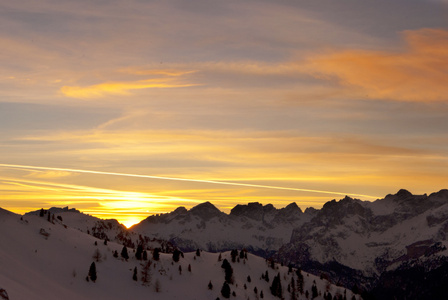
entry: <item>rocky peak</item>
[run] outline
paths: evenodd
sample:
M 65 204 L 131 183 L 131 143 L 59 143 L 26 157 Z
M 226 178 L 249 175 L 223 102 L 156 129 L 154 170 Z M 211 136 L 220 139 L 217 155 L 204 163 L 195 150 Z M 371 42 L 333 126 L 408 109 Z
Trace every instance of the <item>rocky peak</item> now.
M 294 202 L 290 204 L 283 208 L 278 210 L 274 219 L 277 223 L 288 221 L 293 221 L 299 219 L 300 217 L 303 213 L 299 206 Z
M 194 215 L 198 216 L 204 220 L 208 220 L 212 218 L 220 215 L 223 214 L 222 212 L 211 203 L 210 202 L 206 202 L 198 205 L 192 208 L 189 212 Z
M 287 216 L 294 215 L 299 215 L 303 213 L 299 206 L 294 202 L 290 204 L 283 208 L 278 210 L 278 215 L 289 215 Z
M 353 215 L 358 215 L 362 217 L 367 217 L 372 214 L 371 210 L 363 206 L 361 201 L 347 196 L 339 201 L 333 200 L 328 202 L 324 204 L 323 208 L 319 211 L 315 218 L 321 219 L 321 222 L 331 224 L 337 224 L 341 223 L 344 219 L 349 217 Z
M 182 206 L 177 208 L 171 213 L 174 214 L 178 215 L 180 214 L 187 213 L 187 209 L 184 207 Z
M 409 198 L 413 196 L 414 195 L 405 189 L 400 189 L 396 194 L 395 196 L 399 198 L 404 199 Z
M 268 204 L 264 206 L 260 203 L 256 202 L 251 202 L 253 203 L 249 203 L 246 205 L 237 205 L 231 210 L 230 215 L 237 216 L 242 216 L 255 220 L 259 221 L 263 220 L 264 216 L 267 215 L 271 215 L 278 211 L 277 210 L 272 204 Z
M 249 203 L 246 205 L 238 204 L 231 210 L 230 215 L 237 216 L 244 216 L 253 219 L 257 220 L 261 220 L 263 206 L 261 203 L 255 202 L 251 202 L 253 203 Z

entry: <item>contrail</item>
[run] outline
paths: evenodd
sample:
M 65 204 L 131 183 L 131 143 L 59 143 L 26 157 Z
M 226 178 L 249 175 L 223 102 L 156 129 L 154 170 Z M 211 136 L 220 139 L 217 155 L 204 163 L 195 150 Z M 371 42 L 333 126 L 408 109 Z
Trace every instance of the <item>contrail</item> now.
M 167 180 L 182 181 L 204 183 L 237 186 L 251 187 L 260 188 L 295 191 L 316 193 L 338 195 L 344 195 L 355 196 L 371 198 L 378 199 L 379 197 L 368 195 L 348 193 L 345 193 L 330 191 L 296 188 L 275 186 L 232 182 L 209 180 L 193 179 L 185 178 L 169 177 L 148 175 L 132 174 L 126 173 L 108 172 L 76 169 L 64 168 L 44 167 L 24 165 L 6 164 L 0 164 L 0 167 L 5 167 L 21 169 L 51 170 L 52 171 L 62 171 L 78 173 L 84 173 L 93 174 L 108 175 L 154 179 Z

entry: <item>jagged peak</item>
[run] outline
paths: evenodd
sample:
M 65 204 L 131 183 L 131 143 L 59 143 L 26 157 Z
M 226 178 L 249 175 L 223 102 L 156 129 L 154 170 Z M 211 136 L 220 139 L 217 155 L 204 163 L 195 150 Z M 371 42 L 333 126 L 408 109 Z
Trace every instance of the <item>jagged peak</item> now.
M 210 202 L 208 201 L 199 204 L 190 209 L 191 212 L 199 210 L 209 210 L 207 209 L 218 210 L 219 212 L 219 209 Z
M 231 210 L 230 215 L 235 215 L 237 216 L 245 214 L 250 211 L 255 211 L 260 210 L 264 207 L 263 206 L 261 203 L 257 202 L 251 202 L 246 205 L 247 204 L 238 204 L 233 208 Z
M 299 208 L 300 210 L 300 208 L 297 204 L 296 202 L 293 202 L 289 204 L 284 208 L 289 209 L 295 209 Z
M 354 200 L 354 199 L 350 197 L 347 195 L 342 199 L 339 201 L 350 201 Z
M 314 214 L 318 212 L 319 210 L 313 207 L 307 207 L 304 212 L 306 214 Z
M 187 209 L 183 206 L 181 206 L 177 208 L 171 213 L 175 213 L 177 214 L 187 212 Z
M 433 193 L 430 194 L 430 198 L 431 197 L 437 196 L 436 197 L 448 198 L 448 189 L 441 189 L 440 191 Z
M 302 213 L 302 211 L 300 207 L 294 202 L 292 202 L 282 209 L 281 210 L 281 211 L 294 212 L 298 212 Z
M 414 195 L 407 190 L 405 189 L 401 189 L 394 195 L 399 197 L 402 198 L 412 197 Z
M 211 203 L 209 201 L 199 204 L 192 208 L 190 210 L 191 213 L 200 217 L 204 219 L 209 219 L 215 216 L 222 214 L 222 212 Z

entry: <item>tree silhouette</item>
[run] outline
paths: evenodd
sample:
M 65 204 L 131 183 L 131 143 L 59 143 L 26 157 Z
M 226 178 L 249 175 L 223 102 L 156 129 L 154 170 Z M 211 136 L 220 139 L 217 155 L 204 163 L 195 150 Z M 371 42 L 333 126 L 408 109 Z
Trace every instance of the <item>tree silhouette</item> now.
M 226 281 L 223 284 L 221 291 L 221 295 L 225 298 L 229 298 L 231 293 L 230 287 Z
M 151 270 L 151 264 L 152 264 L 150 260 L 148 260 L 143 266 L 141 272 L 141 280 L 144 286 L 145 285 L 149 285 L 151 281 L 152 277 Z
M 318 295 L 318 293 L 317 288 L 315 283 L 314 283 L 311 290 L 312 291 L 312 295 L 311 298 L 313 299 L 317 297 Z
M 227 260 L 228 259 L 224 259 L 222 265 L 220 266 L 224 269 L 225 273 L 225 281 L 228 283 L 232 284 L 233 282 L 233 269 L 230 264 Z
M 232 250 L 230 254 L 231 254 L 232 263 L 233 262 L 237 261 L 236 260 L 237 255 L 238 257 L 238 250 L 234 249 L 235 250 Z
M 135 256 L 137 260 L 141 260 L 142 259 L 143 247 L 140 243 L 137 247 L 136 253 Z
M 132 279 L 135 281 L 137 281 L 138 280 L 137 275 L 137 267 L 135 267 L 133 271 L 133 275 Z
M 91 281 L 95 282 L 97 278 L 97 275 L 95 262 L 91 262 L 93 263 L 91 264 L 89 269 L 88 276 L 89 277 Z
M 158 261 L 160 257 L 160 248 L 155 248 L 153 251 L 153 259 L 156 261 Z
M 281 284 L 280 273 L 278 273 L 278 275 L 274 277 L 270 290 L 271 290 L 271 294 L 280 298 L 282 298 L 282 288 Z
M 102 254 L 100 252 L 98 248 L 94 251 L 93 258 L 96 262 L 100 262 L 102 258 Z
M 181 252 L 177 249 L 175 249 L 173 253 L 172 258 L 174 262 L 178 262 L 180 257 Z
M 123 246 L 121 253 L 121 257 L 125 259 L 125 260 L 129 259 L 128 250 L 127 252 L 127 247 L 125 246 Z

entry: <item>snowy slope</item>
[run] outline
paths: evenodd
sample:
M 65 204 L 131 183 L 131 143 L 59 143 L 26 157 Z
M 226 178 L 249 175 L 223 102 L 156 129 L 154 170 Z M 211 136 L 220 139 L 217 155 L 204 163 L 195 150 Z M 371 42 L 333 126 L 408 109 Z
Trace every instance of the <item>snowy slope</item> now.
M 67 207 L 61 208 L 54 207 L 43 211 L 43 218 L 48 219 L 49 214 L 53 223 L 58 223 L 81 231 L 102 240 L 112 241 L 133 248 L 137 245 L 142 242 L 146 245 L 154 248 L 159 247 L 163 249 L 173 249 L 173 245 L 165 240 L 158 239 L 140 235 L 128 229 L 123 225 L 114 219 L 101 219 L 81 212 L 73 208 L 71 210 Z M 25 213 L 26 217 L 30 215 L 36 216 L 40 216 L 41 210 Z
M 187 253 L 177 262 L 173 262 L 172 255 L 161 253 L 159 262 L 153 260 L 150 268 L 151 282 L 143 286 L 141 280 L 142 262 L 136 259 L 130 248 L 128 260 L 113 257 L 112 252 L 117 250 L 119 254 L 124 246 L 111 242 L 105 244 L 100 240 L 79 230 L 57 222 L 51 223 L 45 218 L 33 215 L 20 216 L 0 209 L 0 287 L 6 290 L 10 299 L 172 299 L 224 299 L 220 292 L 224 279 L 224 271 L 221 267 L 223 261 L 218 261 L 219 253 L 202 252 L 197 257 L 195 252 Z M 275 265 L 273 270 L 265 259 L 249 254 L 247 259 L 242 259 L 238 262 L 231 262 L 230 252 L 223 252 L 221 258 L 229 261 L 234 271 L 234 283 L 229 286 L 236 295 L 231 299 L 258 299 L 262 290 L 265 299 L 280 299 L 271 295 L 269 289 L 276 274 L 280 274 L 284 297 L 288 298 L 287 284 L 296 272 L 288 273 L 288 268 Z M 313 280 L 321 294 L 315 299 L 323 299 L 323 295 L 328 291 L 333 295 L 346 293 L 347 298 L 351 299 L 352 293 L 302 271 L 304 278 L 304 292 L 311 293 Z M 85 281 L 96 250 L 101 253 L 101 262 L 96 262 L 97 282 Z M 260 277 L 267 271 L 271 274 L 269 283 Z M 137 266 L 139 281 L 132 280 L 133 271 Z M 208 285 L 211 280 L 213 288 L 209 290 Z M 257 295 L 253 292 L 257 286 Z M 181 265 L 182 272 L 178 272 Z M 249 283 L 248 276 L 252 279 Z

